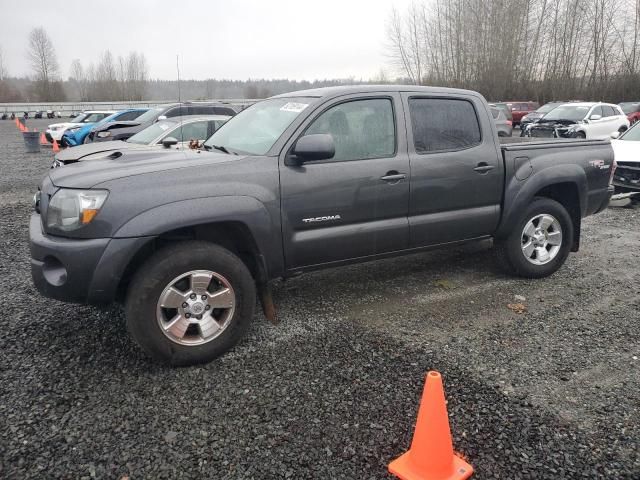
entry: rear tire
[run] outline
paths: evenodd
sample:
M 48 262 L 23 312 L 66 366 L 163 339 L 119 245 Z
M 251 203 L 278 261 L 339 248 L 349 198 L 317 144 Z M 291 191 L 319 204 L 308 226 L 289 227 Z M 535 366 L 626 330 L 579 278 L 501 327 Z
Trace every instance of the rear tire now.
M 548 198 L 536 197 L 522 215 L 510 234 L 504 239 L 496 242 L 495 250 L 498 261 L 502 268 L 510 273 L 527 278 L 542 278 L 551 275 L 563 265 L 570 251 L 574 234 L 573 223 L 569 214 L 563 205 L 556 201 Z
M 154 253 L 134 275 L 128 290 L 125 309 L 128 331 L 141 348 L 153 359 L 174 366 L 185 366 L 209 362 L 232 348 L 245 334 L 252 318 L 256 299 L 255 283 L 245 264 L 231 252 L 217 245 L 199 241 L 188 241 L 168 246 Z

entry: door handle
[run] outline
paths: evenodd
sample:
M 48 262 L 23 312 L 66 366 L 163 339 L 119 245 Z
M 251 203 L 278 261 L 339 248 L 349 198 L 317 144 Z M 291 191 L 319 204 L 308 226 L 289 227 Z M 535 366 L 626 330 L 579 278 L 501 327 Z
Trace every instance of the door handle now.
M 390 171 L 385 175 L 380 178 L 380 179 L 387 182 L 397 182 L 406 178 L 406 174 L 397 172 L 398 171 L 392 170 L 394 171 Z
M 485 174 L 496 167 L 488 164 L 484 162 L 480 162 L 473 170 L 481 174 Z

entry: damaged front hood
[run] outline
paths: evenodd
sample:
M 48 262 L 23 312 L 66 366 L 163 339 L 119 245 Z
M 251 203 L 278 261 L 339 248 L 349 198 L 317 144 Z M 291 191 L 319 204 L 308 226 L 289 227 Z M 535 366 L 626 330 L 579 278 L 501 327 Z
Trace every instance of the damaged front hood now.
M 543 119 L 538 121 L 533 128 L 548 128 L 552 129 L 559 128 L 566 128 L 574 125 L 578 125 L 576 121 L 566 120 L 558 120 L 546 121 Z

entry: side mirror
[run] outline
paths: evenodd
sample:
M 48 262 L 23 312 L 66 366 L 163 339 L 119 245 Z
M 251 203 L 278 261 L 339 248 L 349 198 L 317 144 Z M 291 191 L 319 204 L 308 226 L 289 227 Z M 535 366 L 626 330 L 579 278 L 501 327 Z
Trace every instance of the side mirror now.
M 600 120 L 602 117 L 603 116 L 596 114 L 594 114 L 590 116 L 590 120 Z
M 611 133 L 610 137 L 612 138 L 610 139 L 618 139 L 620 136 L 621 135 L 619 131 L 614 131 L 616 132 Z
M 165 120 L 168 118 L 164 115 L 160 115 L 159 117 L 158 115 L 157 121 Z
M 333 138 L 330 134 L 313 134 L 307 135 L 300 138 L 293 147 L 292 154 L 287 158 L 288 162 L 284 163 L 288 165 L 300 165 L 308 161 L 316 161 L 330 159 L 334 157 L 335 153 L 335 146 Z
M 165 148 L 169 148 L 178 144 L 178 140 L 174 137 L 169 137 L 171 136 L 167 137 L 162 140 L 162 144 L 164 147 Z

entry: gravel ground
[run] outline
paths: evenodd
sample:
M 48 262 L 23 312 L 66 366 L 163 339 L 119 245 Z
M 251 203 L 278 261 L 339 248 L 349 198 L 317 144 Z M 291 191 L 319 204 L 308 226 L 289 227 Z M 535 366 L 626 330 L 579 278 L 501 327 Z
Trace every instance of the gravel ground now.
M 539 282 L 510 278 L 497 271 L 486 245 L 393 259 L 312 274 L 277 284 L 274 293 L 283 324 L 273 327 L 257 314 L 248 338 L 231 353 L 202 368 L 170 369 L 151 364 L 128 338 L 120 308 L 105 310 L 50 301 L 39 296 L 30 282 L 27 226 L 33 192 L 51 159 L 51 153 L 24 155 L 20 136 L 10 121 L 0 122 L 0 305 L 5 317 L 0 347 L 0 478 L 214 478 L 218 479 L 313 478 L 388 478 L 385 465 L 408 447 L 425 371 L 436 368 L 444 374 L 455 445 L 475 467 L 477 479 L 640 478 L 640 407 L 639 272 L 640 209 L 611 209 L 585 221 L 582 247 L 555 276 Z M 506 307 L 524 295 L 527 312 L 518 315 Z M 32 125 L 43 127 L 48 121 L 32 121 Z

